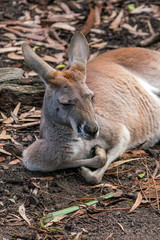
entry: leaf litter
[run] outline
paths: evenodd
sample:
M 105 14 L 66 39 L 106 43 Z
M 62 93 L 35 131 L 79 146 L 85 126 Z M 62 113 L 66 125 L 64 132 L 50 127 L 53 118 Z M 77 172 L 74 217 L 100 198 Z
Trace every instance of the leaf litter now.
M 24 129 L 36 125 L 40 123 L 41 111 L 36 109 L 34 106 L 29 111 L 21 113 L 21 103 L 19 102 L 11 113 L 12 117 L 14 114 L 14 119 L 10 116 L 7 117 L 5 114 L 1 113 L 3 119 L 2 123 L 3 129 L 0 135 L 0 140 L 4 141 L 9 140 L 15 144 L 20 144 L 9 134 L 12 130 L 19 129 Z M 159 182 L 157 186 L 159 179 L 155 179 L 159 169 L 159 165 L 157 163 L 154 173 L 155 184 L 154 185 L 150 183 L 149 188 L 147 184 L 146 179 L 144 179 L 145 183 L 141 179 L 141 186 L 140 188 L 141 192 L 137 191 L 137 198 L 135 202 L 131 208 L 128 207 L 123 209 L 129 209 L 129 213 L 135 211 L 139 206 L 143 205 L 143 199 L 149 198 L 148 201 L 151 205 L 151 199 L 159 199 L 160 197 L 160 193 Z M 143 161 L 143 156 L 148 156 L 148 153 L 141 149 L 137 150 L 131 150 L 126 153 L 122 156 L 123 159 L 116 161 L 110 165 L 107 172 L 124 164 L 128 162 L 137 161 Z M 53 221 L 56 222 L 61 222 L 67 215 L 73 211 L 78 211 L 82 205 L 84 207 L 83 203 L 80 207 L 78 205 L 74 207 L 70 207 L 71 211 L 62 210 L 62 214 L 56 216 L 56 212 L 51 213 L 42 219 L 48 219 L 48 216 L 53 216 L 52 222 L 50 217 L 50 220 L 45 220 L 45 222 L 50 222 L 50 224 L 45 226 L 43 225 L 41 220 L 41 227 L 49 232 L 49 225 L 52 225 Z M 104 189 L 106 188 L 116 190 L 121 188 L 117 186 L 112 184 L 99 184 L 90 188 Z M 24 206 L 22 205 L 20 209 L 20 214 L 25 221 L 29 224 L 30 223 L 25 216 Z M 13 166 L 22 162 L 19 158 L 13 160 L 9 162 L 9 166 Z M 3 149 L 4 145 L 0 146 L 0 152 L 6 155 L 11 156 L 13 154 Z M 107 211 L 107 209 L 101 209 L 94 207 L 94 211 L 103 212 Z M 120 200 L 122 198 L 123 190 L 119 196 L 118 194 Z M 1 157 L 1 162 L 5 161 L 5 157 Z M 114 211 L 117 209 L 108 209 L 108 211 Z M 159 210 L 159 204 L 157 200 L 158 212 Z M 80 214 L 86 214 L 85 210 L 84 212 Z M 148 179 L 148 183 L 152 180 Z M 95 205 L 99 201 L 94 202 Z M 58 210 L 57 214 L 60 212 Z M 134 187 L 133 190 L 134 192 Z

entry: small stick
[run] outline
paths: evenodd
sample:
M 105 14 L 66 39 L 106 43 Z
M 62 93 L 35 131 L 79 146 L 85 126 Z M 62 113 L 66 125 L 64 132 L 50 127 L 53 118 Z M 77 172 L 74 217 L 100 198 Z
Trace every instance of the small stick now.
M 157 33 L 148 38 L 142 41 L 141 41 L 139 45 L 142 47 L 145 47 L 157 42 L 158 41 L 160 40 L 160 33 Z

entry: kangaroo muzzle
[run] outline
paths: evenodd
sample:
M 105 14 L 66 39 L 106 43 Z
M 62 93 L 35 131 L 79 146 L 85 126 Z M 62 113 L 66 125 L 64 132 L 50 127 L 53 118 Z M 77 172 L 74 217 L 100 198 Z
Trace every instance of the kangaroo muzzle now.
M 99 133 L 99 127 L 97 123 L 91 124 L 88 123 L 84 123 L 78 126 L 78 135 L 83 138 L 87 140 L 89 140 L 93 139 L 97 137 Z

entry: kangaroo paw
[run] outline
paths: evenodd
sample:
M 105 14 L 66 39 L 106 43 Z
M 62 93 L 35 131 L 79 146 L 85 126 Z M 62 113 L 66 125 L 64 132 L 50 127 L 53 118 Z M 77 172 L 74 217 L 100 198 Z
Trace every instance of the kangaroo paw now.
M 93 171 L 90 170 L 90 169 L 83 166 L 81 168 L 81 173 L 82 175 L 88 183 L 95 184 L 97 184 L 101 182 L 102 178 L 102 176 L 98 174 L 96 176 L 96 172 L 99 170 Z

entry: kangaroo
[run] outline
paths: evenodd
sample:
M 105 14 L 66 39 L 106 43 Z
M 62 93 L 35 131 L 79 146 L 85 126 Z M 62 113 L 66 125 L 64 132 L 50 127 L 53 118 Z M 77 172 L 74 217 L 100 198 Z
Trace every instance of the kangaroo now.
M 89 52 L 88 43 L 82 33 L 76 32 L 72 37 L 69 50 L 69 60 L 70 66 L 68 70 L 62 71 L 57 71 L 45 62 L 37 55 L 33 51 L 25 42 L 22 47 L 24 58 L 26 62 L 40 77 L 45 84 L 46 88 L 43 104 L 40 128 L 40 138 L 30 145 L 23 153 L 23 162 L 25 167 L 32 171 L 53 171 L 61 169 L 81 167 L 81 172 L 86 181 L 92 184 L 96 184 L 101 182 L 103 176 L 109 165 L 126 151 L 140 145 L 144 148 L 152 147 L 160 139 L 160 98 L 158 97 L 160 92 L 160 53 L 151 50 L 140 48 L 123 48 L 103 53 L 91 61 L 87 63 Z

